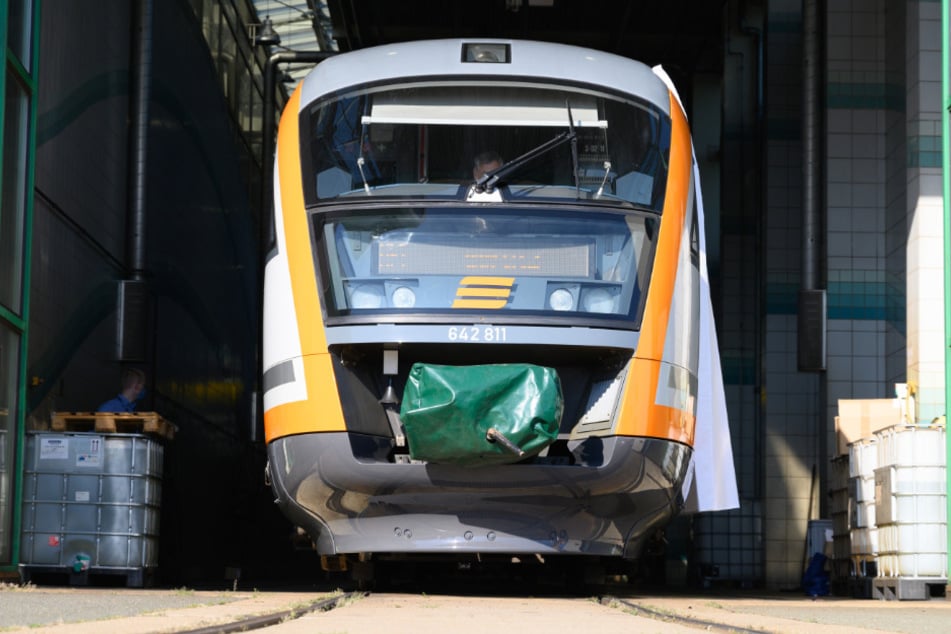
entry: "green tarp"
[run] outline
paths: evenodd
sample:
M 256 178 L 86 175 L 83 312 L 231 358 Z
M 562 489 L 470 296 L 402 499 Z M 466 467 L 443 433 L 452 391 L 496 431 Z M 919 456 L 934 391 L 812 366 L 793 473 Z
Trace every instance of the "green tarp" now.
M 535 455 L 556 440 L 564 407 L 559 377 L 554 369 L 528 364 L 512 364 L 453 366 L 416 363 L 411 369 L 404 392 L 400 413 L 412 458 L 429 462 L 470 466 L 513 463 Z

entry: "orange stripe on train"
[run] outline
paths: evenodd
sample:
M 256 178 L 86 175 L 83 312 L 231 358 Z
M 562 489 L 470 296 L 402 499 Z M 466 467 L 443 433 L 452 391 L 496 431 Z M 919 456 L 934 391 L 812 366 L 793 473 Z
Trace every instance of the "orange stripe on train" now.
M 327 346 L 317 288 L 307 216 L 304 203 L 298 125 L 299 117 L 300 85 L 288 101 L 280 121 L 276 157 L 278 169 L 288 265 L 290 269 L 293 304 L 299 329 L 307 394 L 307 400 L 277 406 L 265 412 L 265 434 L 267 442 L 285 435 L 315 431 L 342 431 L 346 429 L 330 357 Z
M 621 402 L 621 409 L 616 432 L 622 435 L 657 437 L 692 443 L 694 434 L 692 414 L 655 404 L 655 399 L 677 272 L 679 253 L 691 182 L 691 143 L 688 125 L 678 102 L 671 96 L 672 133 L 667 187 L 657 248 L 639 340 Z

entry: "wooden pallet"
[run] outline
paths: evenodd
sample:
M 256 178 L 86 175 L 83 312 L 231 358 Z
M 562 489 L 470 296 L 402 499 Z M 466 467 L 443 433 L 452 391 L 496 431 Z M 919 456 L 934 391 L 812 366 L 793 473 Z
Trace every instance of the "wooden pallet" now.
M 154 412 L 130 413 L 88 412 L 54 412 L 52 415 L 51 430 L 56 431 L 110 433 L 136 433 L 157 435 L 163 438 L 172 439 L 177 431 L 177 427 Z
M 7 583 L 15 583 L 20 580 L 20 574 L 14 571 L 4 571 L 0 570 L 0 585 Z

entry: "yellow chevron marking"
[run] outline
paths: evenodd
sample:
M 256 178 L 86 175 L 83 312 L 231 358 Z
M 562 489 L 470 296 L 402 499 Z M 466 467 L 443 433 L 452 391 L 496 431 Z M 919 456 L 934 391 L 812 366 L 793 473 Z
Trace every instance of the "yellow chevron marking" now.
M 515 277 L 502 277 L 480 276 L 466 276 L 460 282 L 460 286 L 474 285 L 485 286 L 501 286 L 510 288 L 514 285 Z
M 508 298 L 510 294 L 510 289 L 506 288 L 500 288 L 471 287 L 469 288 L 457 288 L 456 297 L 485 297 Z
M 469 309 L 501 309 L 507 305 L 515 278 L 508 277 L 468 276 L 461 279 L 452 308 Z M 497 298 L 495 299 L 478 299 L 480 298 Z

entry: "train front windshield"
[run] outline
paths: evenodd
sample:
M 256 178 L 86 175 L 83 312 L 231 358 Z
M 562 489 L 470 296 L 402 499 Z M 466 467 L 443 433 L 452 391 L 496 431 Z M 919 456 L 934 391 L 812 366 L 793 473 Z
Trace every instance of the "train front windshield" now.
M 389 198 L 465 199 L 470 185 L 478 178 L 479 161 L 493 156 L 501 178 L 496 181 L 505 200 L 581 200 L 609 205 L 622 204 L 660 212 L 666 183 L 670 140 L 670 117 L 653 105 L 632 97 L 624 98 L 591 91 L 520 84 L 482 84 L 470 82 L 456 85 L 441 83 L 367 89 L 316 102 L 303 113 L 301 122 L 305 197 L 308 206 L 336 199 Z
M 580 213 L 568 209 L 431 207 L 314 214 L 325 287 L 327 311 L 332 317 L 395 313 L 462 311 L 489 311 L 510 316 L 545 313 L 549 316 L 623 320 L 630 327 L 636 327 L 646 294 L 656 235 L 657 217 L 644 214 Z
M 497 320 L 548 317 L 587 321 L 613 320 L 620 327 L 637 329 L 646 296 L 666 182 L 670 140 L 670 118 L 655 106 L 637 99 L 580 89 L 525 84 L 441 82 L 371 88 L 318 101 L 301 114 L 305 200 L 312 213 L 326 310 L 330 319 L 379 318 L 382 312 L 396 315 L 490 313 Z

